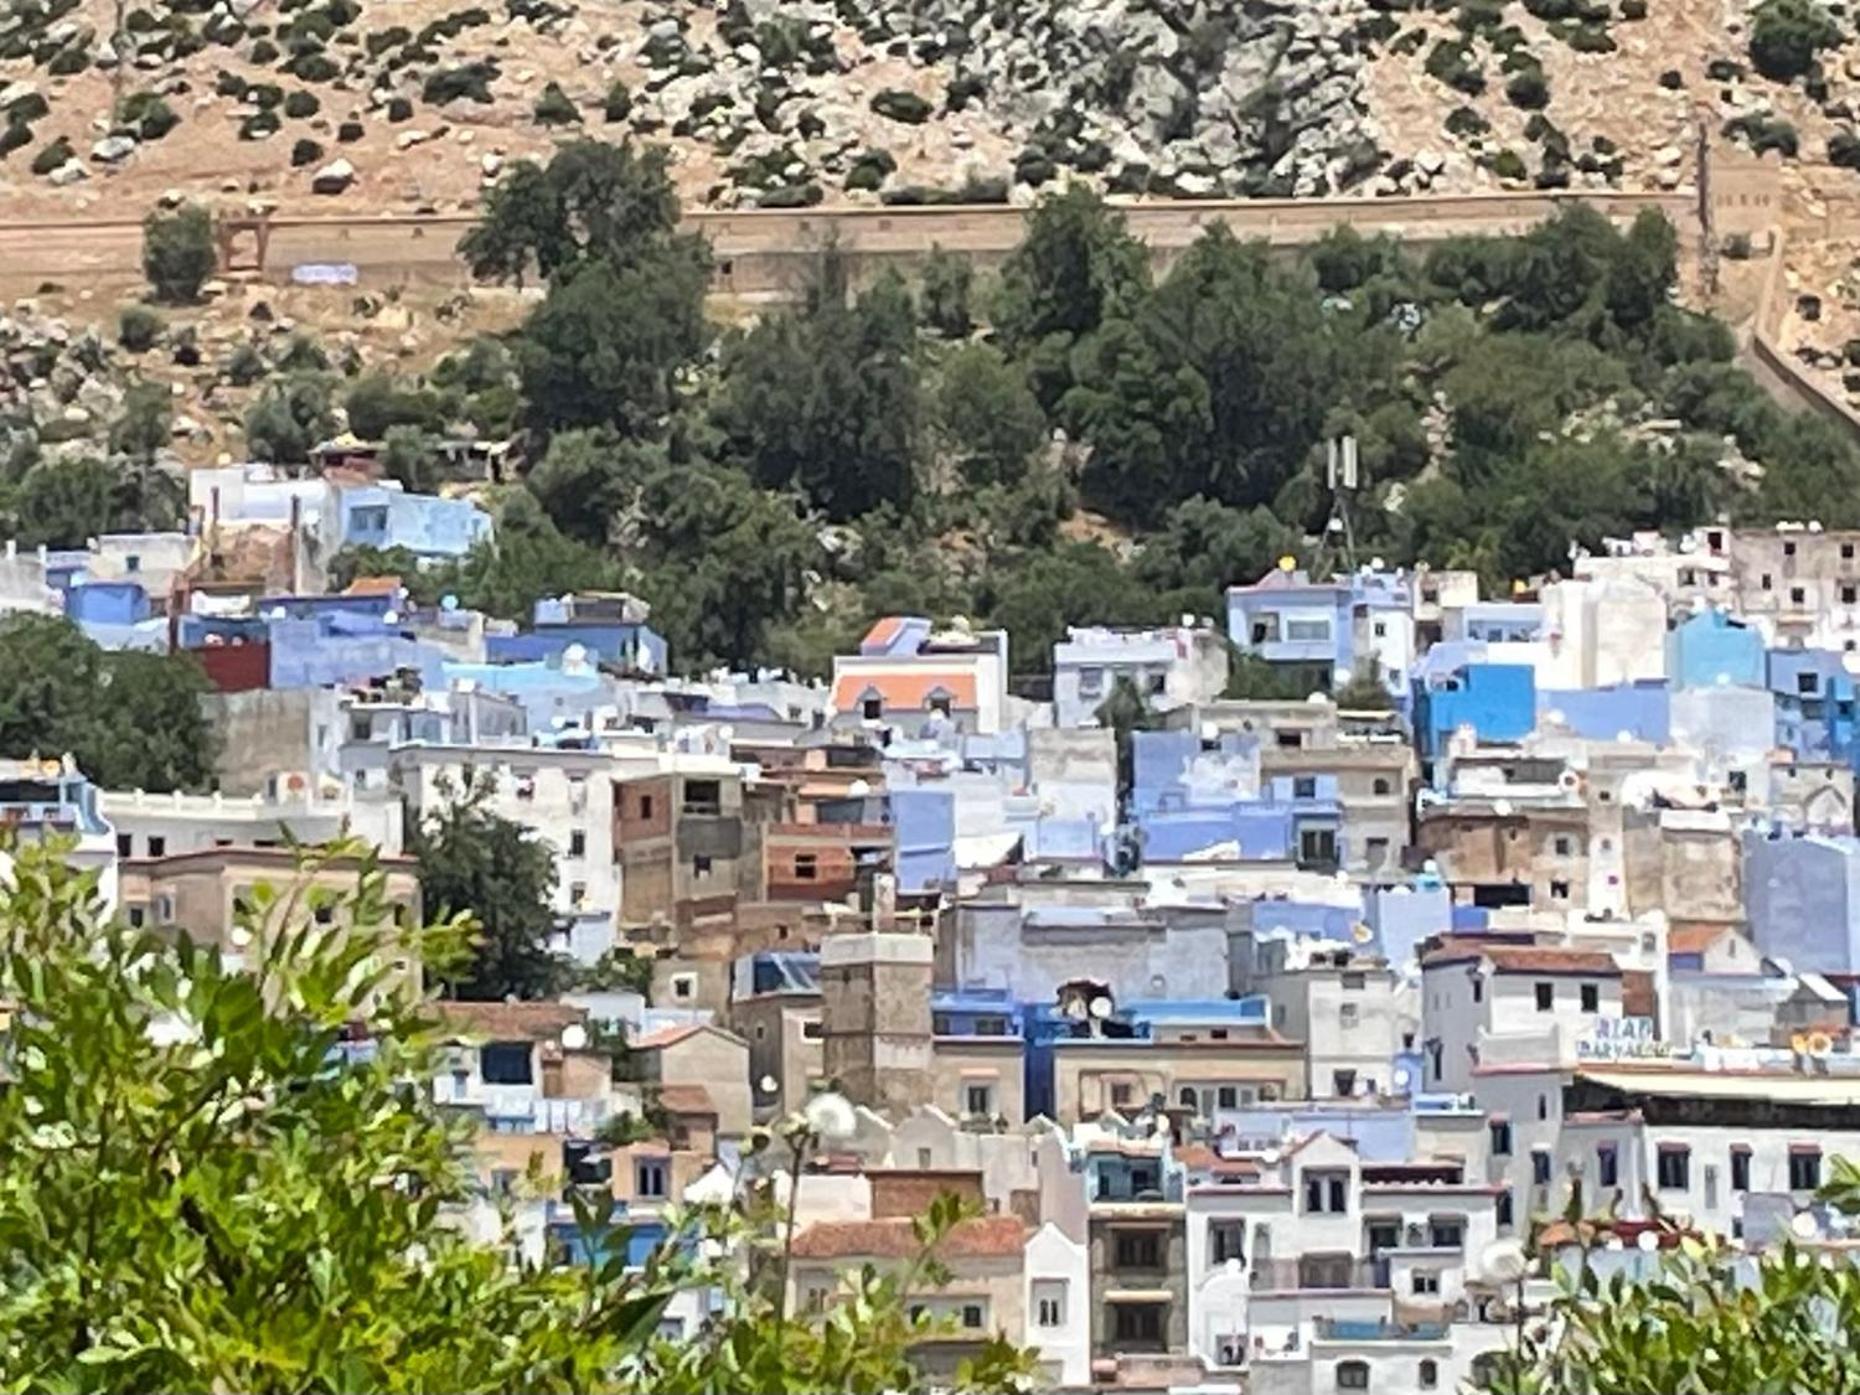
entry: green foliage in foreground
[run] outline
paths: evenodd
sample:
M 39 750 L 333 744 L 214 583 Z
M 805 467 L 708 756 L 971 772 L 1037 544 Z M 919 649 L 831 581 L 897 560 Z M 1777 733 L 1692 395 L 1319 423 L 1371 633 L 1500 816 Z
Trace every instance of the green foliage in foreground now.
M 1607 1219 L 1582 1227 L 1586 1239 L 1560 1273 L 1557 1295 L 1547 1311 L 1521 1324 L 1509 1348 L 1486 1359 L 1482 1389 L 1505 1395 L 1636 1395 L 1640 1392 L 1819 1392 L 1860 1389 L 1860 1349 L 1852 1340 L 1860 1325 L 1860 1270 L 1845 1249 L 1817 1250 L 1790 1242 L 1758 1256 L 1687 1235 L 1663 1253 L 1652 1275 L 1636 1280 L 1620 1272 L 1603 1279 L 1589 1261 L 1595 1244 L 1610 1232 Z M 1836 1157 L 1826 1198 L 1850 1214 L 1860 1212 L 1860 1170 Z
M 174 942 L 103 916 L 93 878 L 66 867 L 57 849 L 19 848 L 0 887 L 0 994 L 10 1009 L 0 1133 L 0 1387 L 7 1390 L 335 1392 L 916 1390 L 925 1384 L 908 1360 L 909 1345 L 943 1330 L 908 1313 L 905 1284 L 935 1282 L 934 1248 L 957 1214 L 942 1205 L 920 1232 L 925 1254 L 909 1275 L 861 1273 L 826 1316 L 791 1317 L 782 1298 L 786 1230 L 766 1197 L 674 1217 L 676 1241 L 632 1273 L 616 1258 L 574 1267 L 525 1267 L 450 1220 L 475 1197 L 460 1126 L 429 1101 L 437 1041 L 398 963 L 456 952 L 465 924 L 396 931 L 379 869 L 355 847 L 312 852 L 309 868 L 357 868 L 352 891 L 258 888 L 246 901 L 240 930 L 251 937 L 243 970 L 183 936 Z M 656 1329 L 674 1295 L 702 1288 L 717 1294 L 716 1314 L 692 1341 L 666 1342 Z M 1013 1389 L 1028 1370 L 1024 1356 L 995 1341 L 958 1381 L 967 1389 Z M 591 1253 L 613 1253 L 611 1201 L 577 1199 Z M 804 1126 L 786 1136 L 798 1159 L 810 1142 Z

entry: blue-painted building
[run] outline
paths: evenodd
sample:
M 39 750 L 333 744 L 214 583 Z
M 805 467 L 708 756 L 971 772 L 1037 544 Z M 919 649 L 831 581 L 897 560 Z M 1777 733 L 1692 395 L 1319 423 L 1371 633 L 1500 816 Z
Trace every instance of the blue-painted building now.
M 1355 654 L 1352 615 L 1353 587 L 1347 580 L 1313 581 L 1304 572 L 1275 569 L 1252 585 L 1230 587 L 1227 593 L 1228 635 L 1239 650 L 1274 664 L 1309 667 L 1348 674 L 1354 666 Z
M 1860 974 L 1860 840 L 1850 836 L 1799 835 L 1785 832 L 1752 832 L 1745 833 L 1742 884 L 1751 941 L 1762 955 L 1786 961 L 1794 971 L 1841 975 Z
M 889 811 L 896 835 L 896 872 L 899 891 L 911 894 L 955 889 L 957 877 L 955 850 L 955 796 L 944 789 L 900 788 L 888 792 Z
M 391 480 L 373 483 L 334 486 L 331 505 L 335 517 L 322 519 L 323 529 L 334 533 L 337 547 L 365 546 L 385 550 L 401 547 L 421 558 L 456 558 L 492 536 L 493 524 L 490 515 L 471 501 L 408 493 Z
M 1543 636 L 1543 607 L 1538 602 L 1477 602 L 1464 607 L 1460 613 L 1457 631 L 1447 638 L 1480 644 L 1533 642 Z
M 1541 690 L 1536 696 L 1539 715 L 1584 739 L 1613 741 L 1625 734 L 1633 739 L 1665 746 L 1671 736 L 1671 694 L 1665 681 L 1645 681 L 1635 683 L 1588 689 Z
M 1687 619 L 1669 631 L 1667 672 L 1675 689 L 1706 687 L 1763 687 L 1766 681 L 1766 653 L 1760 632 L 1720 610 L 1710 608 Z
M 1856 742 L 1854 678 L 1845 667 L 1842 655 L 1826 649 L 1769 649 L 1767 656 L 1767 682 L 1776 702 L 1777 744 L 1788 748 L 1802 759 L 1855 763 L 1860 760 L 1860 743 Z
M 107 650 L 136 650 L 166 653 L 170 640 L 167 617 L 156 614 L 145 588 L 139 582 L 86 582 L 71 586 L 63 592 L 64 614 L 95 643 Z
M 1423 762 L 1433 761 L 1443 752 L 1451 736 L 1460 726 L 1470 726 L 1481 743 L 1518 742 L 1535 728 L 1537 711 L 1535 673 L 1529 665 L 1467 663 L 1441 671 L 1425 663 L 1413 684 L 1412 717 L 1416 744 Z

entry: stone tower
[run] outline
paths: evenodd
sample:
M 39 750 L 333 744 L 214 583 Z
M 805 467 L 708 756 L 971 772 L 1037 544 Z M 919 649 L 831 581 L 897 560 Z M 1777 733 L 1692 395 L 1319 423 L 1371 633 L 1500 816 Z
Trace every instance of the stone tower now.
M 933 940 L 924 934 L 879 930 L 826 935 L 821 944 L 821 970 L 824 1072 L 851 1100 L 895 1119 L 931 1099 Z

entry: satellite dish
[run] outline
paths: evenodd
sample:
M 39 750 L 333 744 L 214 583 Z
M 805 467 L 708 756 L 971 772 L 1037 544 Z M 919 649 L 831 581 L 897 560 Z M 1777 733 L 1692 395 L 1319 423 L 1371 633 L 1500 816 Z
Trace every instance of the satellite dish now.
M 1659 1248 L 1659 1236 L 1655 1231 L 1648 1229 L 1640 1232 L 1636 1239 L 1636 1247 L 1643 1253 L 1651 1254 Z
M 588 1034 L 586 1028 L 579 1023 L 570 1023 L 561 1032 L 561 1043 L 564 1049 L 570 1051 L 580 1051 L 588 1045 Z
M 1359 944 L 1369 944 L 1373 939 L 1373 932 L 1365 922 L 1357 921 L 1351 928 L 1352 939 Z
M 762 1093 L 771 1095 L 779 1092 L 779 1082 L 771 1075 L 766 1074 L 759 1080 L 759 1087 Z
M 1412 1077 L 1408 1067 L 1398 1067 L 1393 1071 L 1392 1082 L 1397 1090 L 1404 1090 L 1410 1085 Z
M 1269 1148 L 1260 1153 L 1260 1162 L 1267 1167 L 1276 1167 L 1281 1160 L 1281 1154 L 1277 1148 Z
M 452 612 L 458 610 L 460 605 L 459 598 L 454 594 L 448 593 L 440 598 L 439 606 L 442 611 Z
M 1095 1018 L 1101 1020 L 1108 1018 L 1114 1009 L 1110 997 L 1099 995 L 1091 1000 L 1089 1006 L 1090 1015 Z

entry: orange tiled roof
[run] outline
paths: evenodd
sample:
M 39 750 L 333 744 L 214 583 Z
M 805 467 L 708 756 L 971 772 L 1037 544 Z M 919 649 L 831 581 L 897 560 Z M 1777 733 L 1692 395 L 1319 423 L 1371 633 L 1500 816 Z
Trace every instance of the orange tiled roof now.
M 667 1113 L 683 1115 L 717 1115 L 718 1110 L 707 1089 L 702 1084 L 688 1083 L 674 1083 L 661 1086 L 657 1092 L 657 1102 Z
M 794 1241 L 794 1254 L 804 1258 L 827 1259 L 879 1258 L 914 1259 L 922 1248 L 908 1217 L 877 1220 L 816 1223 L 799 1232 Z M 943 1259 L 1002 1257 L 1022 1253 L 1028 1232 L 1020 1217 L 997 1215 L 963 1221 L 954 1226 L 936 1252 Z
M 886 710 L 926 710 L 932 695 L 947 694 L 953 709 L 974 709 L 977 704 L 977 685 L 974 673 L 931 671 L 918 673 L 902 667 L 890 670 L 861 670 L 844 673 L 836 680 L 832 705 L 836 711 L 846 712 L 858 708 L 868 693 L 877 694 Z
M 401 589 L 401 578 L 397 575 L 355 577 L 344 591 L 346 595 L 394 595 Z
M 518 1040 L 539 1041 L 557 1038 L 567 1026 L 586 1023 L 588 1015 L 585 1009 L 557 1002 L 469 1002 L 443 1001 L 435 1004 L 442 1025 L 460 1033 L 495 1040 Z
M 1672 928 L 1669 932 L 1668 941 L 1669 953 L 1701 953 L 1727 934 L 1732 933 L 1730 925 L 1689 925 Z
M 637 1050 L 647 1050 L 658 1049 L 673 1045 L 703 1030 L 703 1023 L 687 1023 L 660 1027 L 634 1040 L 630 1045 Z
M 1430 952 L 1422 961 L 1425 968 L 1485 958 L 1499 972 L 1532 973 L 1582 973 L 1617 975 L 1619 970 L 1612 956 L 1603 951 L 1570 949 L 1555 946 L 1475 944 L 1462 946 L 1447 946 Z
M 889 616 L 881 618 L 874 623 L 864 637 L 861 644 L 862 649 L 882 649 L 893 641 L 904 626 L 905 618 L 901 616 Z

